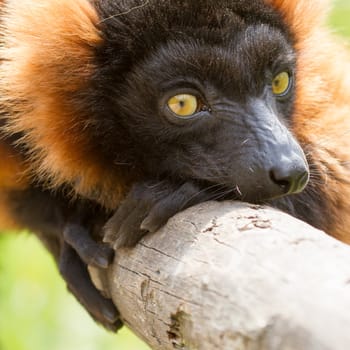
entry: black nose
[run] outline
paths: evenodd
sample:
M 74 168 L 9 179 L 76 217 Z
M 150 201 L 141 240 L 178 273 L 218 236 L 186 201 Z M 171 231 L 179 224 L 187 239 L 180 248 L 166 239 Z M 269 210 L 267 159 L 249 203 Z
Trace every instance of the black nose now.
M 309 177 L 309 173 L 308 169 L 303 162 L 284 161 L 279 164 L 271 169 L 269 175 L 271 180 L 273 184 L 278 186 L 283 194 L 289 194 L 298 193 L 302 191 L 308 183 Z

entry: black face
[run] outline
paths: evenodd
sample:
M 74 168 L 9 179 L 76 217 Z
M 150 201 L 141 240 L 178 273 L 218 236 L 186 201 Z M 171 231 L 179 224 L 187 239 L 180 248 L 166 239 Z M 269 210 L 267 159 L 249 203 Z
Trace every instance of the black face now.
M 123 71 L 123 80 L 115 84 L 109 91 L 108 114 L 101 123 L 103 136 L 102 148 L 110 155 L 113 162 L 127 164 L 143 170 L 146 178 L 171 178 L 183 181 L 198 181 L 207 184 L 219 184 L 232 190 L 235 197 L 250 201 L 259 201 L 301 191 L 305 186 L 308 179 L 308 167 L 302 150 L 288 129 L 291 122 L 295 90 L 295 55 L 287 36 L 280 28 L 267 24 L 248 24 L 237 19 L 221 36 L 218 30 L 189 33 L 172 32 L 168 40 L 154 44 L 154 48 L 134 65 Z M 110 75 L 115 74 L 111 68 Z

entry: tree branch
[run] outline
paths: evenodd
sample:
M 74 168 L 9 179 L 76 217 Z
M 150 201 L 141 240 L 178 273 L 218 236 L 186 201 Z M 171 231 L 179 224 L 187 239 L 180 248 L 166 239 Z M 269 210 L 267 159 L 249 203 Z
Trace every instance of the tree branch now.
M 344 350 L 350 347 L 350 247 L 341 243 L 304 223 L 276 210 L 242 203 L 225 202 L 221 203 L 209 202 L 189 209 L 170 220 L 166 226 L 154 235 L 147 236 L 136 248 L 119 250 L 108 277 L 110 292 L 123 317 L 124 323 L 148 343 L 154 349 L 233 350 L 238 349 L 261 350 L 326 350 Z

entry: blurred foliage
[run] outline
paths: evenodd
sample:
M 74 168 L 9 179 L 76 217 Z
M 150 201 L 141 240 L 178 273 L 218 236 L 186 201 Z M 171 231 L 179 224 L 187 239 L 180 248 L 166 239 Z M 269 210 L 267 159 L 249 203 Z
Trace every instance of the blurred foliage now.
M 91 350 L 101 349 L 106 350 L 118 349 L 125 350 L 145 350 L 149 348 L 140 341 L 125 328 L 116 335 L 108 333 L 93 322 L 85 311 L 67 291 L 54 263 L 49 255 L 35 238 L 27 234 L 19 235 L 0 235 L 0 350 L 74 350 L 78 349 Z M 339 34 L 350 36 L 350 0 L 337 0 L 335 4 L 330 22 Z
M 51 257 L 42 247 L 40 242 L 32 235 L 24 233 L 13 235 L 0 235 L 0 350 L 73 350 L 82 349 L 87 350 L 108 349 L 135 350 L 145 350 L 149 348 L 128 331 L 125 327 L 116 335 L 108 332 L 95 324 L 87 313 L 66 289 L 65 284 L 59 276 L 57 269 Z
M 349 23 L 350 15 L 350 1 L 348 0 L 336 0 L 338 1 L 334 1 L 334 4 L 332 13 L 330 17 L 330 23 L 333 28 L 335 28 L 337 33 L 345 36 L 349 36 L 350 38 L 350 21 Z

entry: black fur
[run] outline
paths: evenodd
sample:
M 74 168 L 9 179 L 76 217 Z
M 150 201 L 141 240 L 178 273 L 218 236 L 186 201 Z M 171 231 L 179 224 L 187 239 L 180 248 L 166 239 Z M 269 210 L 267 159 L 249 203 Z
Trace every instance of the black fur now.
M 87 264 L 104 269 L 110 264 L 113 257 L 113 250 L 104 244 L 95 241 L 101 241 L 101 229 L 108 216 L 102 209 L 84 200 L 77 202 L 70 201 L 58 190 L 56 194 L 44 190 L 38 185 L 21 191 L 13 191 L 8 193 L 8 203 L 10 211 L 20 225 L 29 229 L 37 235 L 54 257 L 65 280 L 69 289 L 97 322 L 114 331 L 121 327 L 121 323 L 118 312 L 111 300 L 102 296 L 92 283 L 87 270 Z
M 96 70 L 88 87 L 71 97 L 71 103 L 76 103 L 89 116 L 84 131 L 97 149 L 107 168 L 138 179 L 106 225 L 104 239 L 116 247 L 134 245 L 145 233 L 155 231 L 177 212 L 191 205 L 211 199 L 239 199 L 258 203 L 267 202 L 319 227 L 324 223 L 313 213 L 327 209 L 311 182 L 301 194 L 297 194 L 306 184 L 308 167 L 302 148 L 292 134 L 296 61 L 293 38 L 280 16 L 262 1 L 226 0 L 117 0 L 93 0 L 100 17 L 99 25 L 103 38 L 103 44 L 95 50 Z M 109 328 L 115 329 L 120 326 L 117 310 L 96 291 L 87 274 L 86 263 L 106 267 L 111 257 L 111 251 L 99 242 L 102 238 L 98 235 L 91 239 L 109 217 L 97 204 L 84 200 L 81 205 L 69 204 L 66 197 L 59 198 L 37 187 L 15 203 L 22 203 L 25 210 L 18 211 L 26 225 L 36 231 L 55 256 L 69 287 L 94 318 Z M 166 102 L 172 96 L 183 92 L 196 95 L 204 107 L 191 118 L 177 118 L 168 108 Z M 293 84 L 288 94 L 282 97 L 273 96 L 271 88 L 272 78 L 282 71 L 288 72 Z M 94 187 L 91 191 L 91 198 L 101 198 Z
M 270 202 L 297 216 L 305 218 L 305 204 L 298 199 L 276 200 L 277 197 L 299 191 L 307 178 L 299 175 L 295 191 L 284 190 L 284 175 L 279 180 L 276 174 L 286 174 L 294 168 L 304 176 L 307 171 L 306 159 L 300 146 L 290 131 L 294 101 L 294 85 L 287 96 L 276 98 L 270 90 L 273 76 L 285 70 L 295 80 L 296 60 L 292 36 L 277 13 L 261 1 L 183 1 L 130 1 L 126 2 L 100 1 L 95 3 L 101 18 L 100 26 L 105 43 L 96 52 L 97 70 L 90 89 L 86 93 L 86 99 L 94 102 L 89 123 L 91 135 L 101 150 L 101 156 L 120 171 L 137 174 L 140 182 L 135 188 L 144 188 L 145 193 L 140 205 L 131 192 L 107 226 L 107 240 L 126 244 L 137 241 L 145 232 L 140 227 L 158 201 L 158 189 L 167 183 L 167 194 L 161 198 L 162 206 L 172 208 L 166 215 L 163 211 L 154 227 L 158 227 L 176 212 L 205 199 L 239 199 L 254 202 Z M 182 92 L 190 93 L 199 97 L 206 107 L 192 118 L 186 119 L 176 118 L 166 107 L 167 98 Z M 202 195 L 188 194 L 188 198 L 174 204 L 172 191 L 183 186 L 196 189 Z M 137 213 L 136 220 L 127 219 L 121 212 L 130 212 L 131 208 Z M 320 198 L 312 197 L 311 206 L 324 206 Z M 144 187 L 144 182 L 154 184 Z
M 277 101 L 270 96 L 269 88 L 273 75 L 285 69 L 293 73 L 295 69 L 295 59 L 290 37 L 278 15 L 260 1 L 243 2 L 239 1 L 199 2 L 193 1 L 149 1 L 141 8 L 126 12 L 141 3 L 131 2 L 99 1 L 97 5 L 102 19 L 101 26 L 105 41 L 96 54 L 100 65 L 86 98 L 95 102 L 91 115 L 91 132 L 105 157 L 111 161 L 111 165 L 120 164 L 120 171 L 134 169 L 141 173 L 144 180 L 169 176 L 184 180 L 193 179 L 233 184 L 236 170 L 227 168 L 228 164 L 237 169 L 247 158 L 249 149 L 256 147 L 253 140 L 249 145 L 239 147 L 250 134 L 245 131 L 248 122 L 255 123 L 255 117 L 249 115 L 249 100 L 261 98 L 284 124 L 288 124 L 293 106 L 293 92 L 288 98 Z M 191 91 L 201 97 L 210 107 L 213 112 L 206 111 L 189 121 L 176 125 L 166 118 L 164 107 L 166 98 L 182 90 Z

